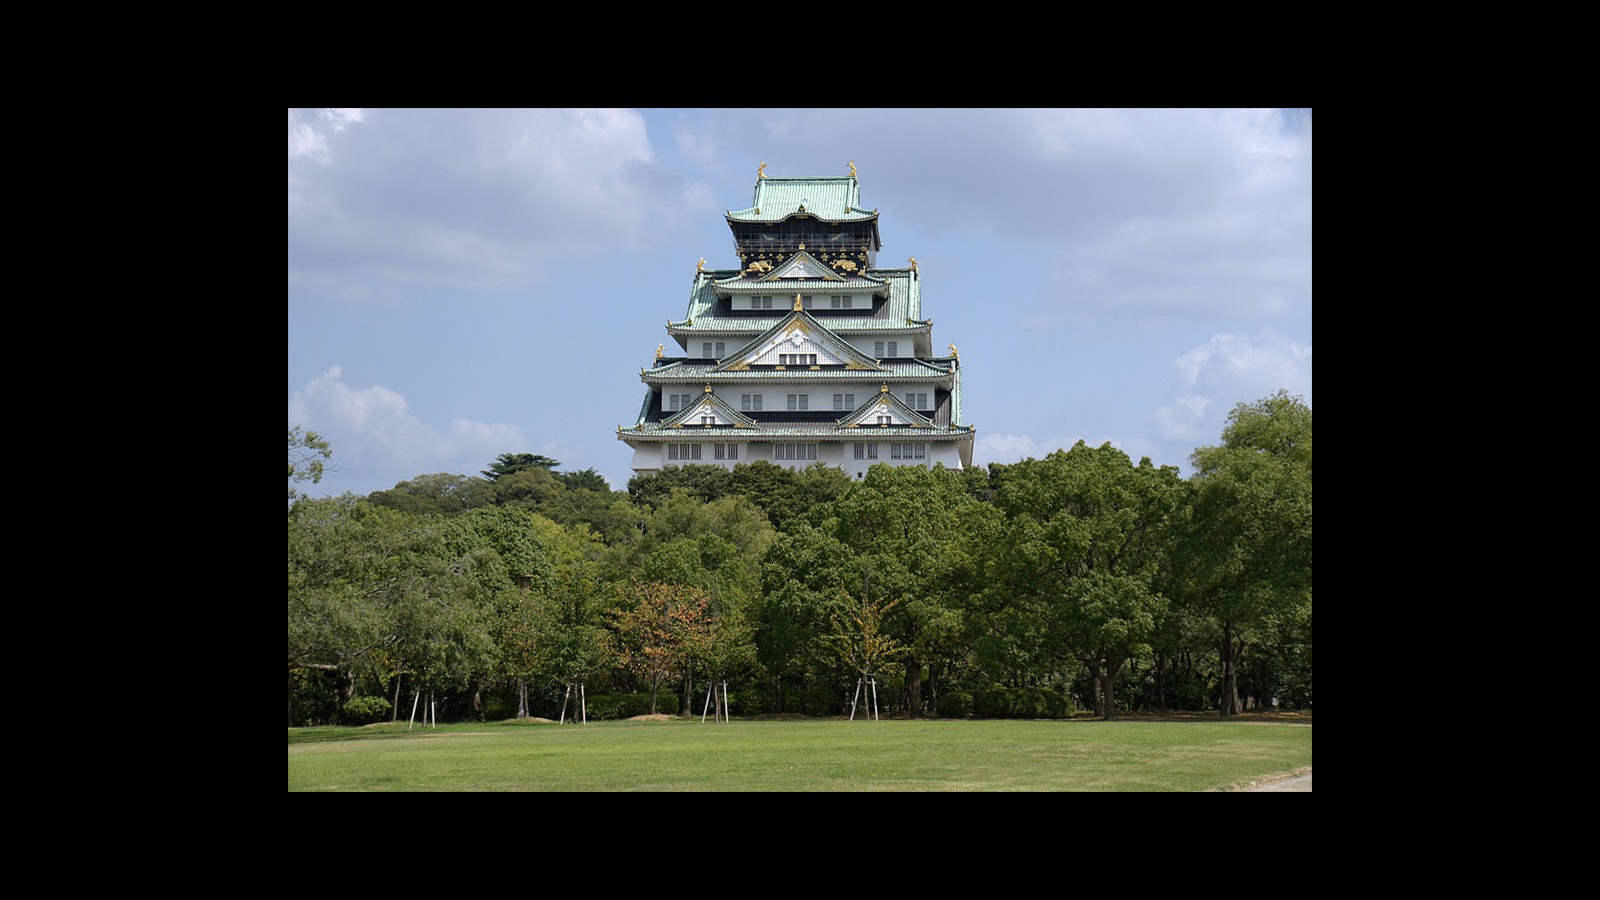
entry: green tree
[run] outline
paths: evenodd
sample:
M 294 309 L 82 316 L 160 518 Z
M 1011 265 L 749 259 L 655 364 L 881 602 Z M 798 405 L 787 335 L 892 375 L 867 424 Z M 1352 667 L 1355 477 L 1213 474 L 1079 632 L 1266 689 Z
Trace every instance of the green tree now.
M 480 478 L 447 473 L 424 474 L 398 483 L 394 488 L 372 493 L 368 498 L 373 504 L 398 509 L 418 516 L 454 516 L 475 508 L 491 505 L 495 502 L 495 489 L 492 483 Z
M 496 481 L 511 474 L 529 469 L 537 469 L 551 471 L 560 466 L 560 462 L 546 456 L 527 453 L 502 453 L 491 463 L 489 468 L 480 473 L 491 481 Z
M 1195 496 L 1193 514 L 1177 557 L 1176 580 L 1189 606 L 1214 624 L 1222 671 L 1221 715 L 1228 716 L 1243 710 L 1238 691 L 1240 658 L 1274 634 L 1303 622 L 1309 636 L 1312 590 L 1312 413 L 1302 398 L 1280 391 L 1252 403 L 1241 403 L 1229 414 L 1220 445 L 1199 448 L 1193 456 Z
M 984 611 L 1035 660 L 1076 661 L 1094 675 L 1099 709 L 1108 720 L 1116 716 L 1116 678 L 1127 660 L 1146 651 L 1168 603 L 1157 585 L 1164 579 L 1166 535 L 1184 510 L 1186 491 L 1174 467 L 1154 467 L 1147 457 L 1135 467 L 1127 455 L 1108 443 L 1093 449 L 1080 440 L 1072 449 L 991 470 L 998 505 L 1008 517 L 1004 534 L 992 547 L 987 568 L 992 578 Z
M 332 456 L 329 443 L 314 431 L 307 431 L 297 426 L 288 429 L 288 499 L 292 501 L 302 495 L 294 486 L 309 481 L 314 484 L 319 483 L 325 471 L 325 464 Z

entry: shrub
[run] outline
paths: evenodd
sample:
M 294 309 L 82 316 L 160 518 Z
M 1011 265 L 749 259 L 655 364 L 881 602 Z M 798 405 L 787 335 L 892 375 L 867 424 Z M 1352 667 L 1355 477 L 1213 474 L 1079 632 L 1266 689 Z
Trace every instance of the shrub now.
M 973 700 L 973 713 L 980 718 L 1064 718 L 1073 714 L 1074 706 L 1069 697 L 1048 688 L 1032 687 L 1011 688 L 998 685 L 977 695 Z
M 953 718 L 964 718 L 970 716 L 973 710 L 973 698 L 970 693 L 961 691 L 943 693 L 938 698 L 936 711 L 940 717 Z
M 357 696 L 344 706 L 343 717 L 345 724 L 354 725 L 363 725 L 381 721 L 390 713 L 391 705 L 389 701 L 381 697 L 367 696 Z
M 650 713 L 650 693 L 588 694 L 586 703 L 588 719 L 609 720 L 625 719 Z M 663 690 L 658 694 L 657 712 L 672 715 L 677 712 L 678 696 L 672 690 Z M 574 706 L 569 706 L 569 714 L 573 713 Z

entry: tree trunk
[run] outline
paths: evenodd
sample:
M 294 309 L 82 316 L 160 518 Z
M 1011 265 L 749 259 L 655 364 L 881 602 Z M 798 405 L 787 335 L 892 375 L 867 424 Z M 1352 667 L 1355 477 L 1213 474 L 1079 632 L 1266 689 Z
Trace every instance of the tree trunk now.
M 1107 722 L 1116 720 L 1115 691 L 1116 678 L 1121 665 L 1121 661 L 1108 661 L 1105 669 L 1104 692 L 1105 701 L 1104 718 Z
M 1221 647 L 1222 669 L 1222 696 L 1219 704 L 1220 716 L 1225 717 L 1236 715 L 1242 711 L 1238 693 L 1237 676 L 1237 656 L 1243 649 L 1244 643 L 1241 639 L 1236 649 L 1234 642 L 1234 637 L 1230 624 L 1225 624 Z
M 529 716 L 526 678 L 519 677 L 517 680 L 517 686 L 519 702 L 518 715 L 518 719 L 527 719 Z
M 479 722 L 485 722 L 485 715 L 481 698 L 481 688 L 475 680 L 471 685 L 472 703 L 472 707 Z
M 908 696 L 908 717 L 913 718 L 922 717 L 922 665 L 920 661 L 908 658 L 905 664 L 906 668 L 906 688 Z
M 294 672 L 292 669 L 288 671 L 287 692 L 287 719 L 288 727 L 293 727 L 293 702 L 294 680 Z
M 685 676 L 682 687 L 682 691 L 679 715 L 680 718 L 692 718 L 692 699 L 693 683 L 692 674 Z
M 401 683 L 404 674 L 397 672 L 395 678 L 395 684 L 394 699 L 391 710 L 391 722 L 396 723 L 397 721 L 400 698 Z
M 659 680 L 652 680 L 651 685 L 651 697 L 650 714 L 653 715 L 657 714 L 657 701 L 660 683 Z
M 1164 714 L 1168 712 L 1165 696 L 1165 687 L 1167 659 L 1158 655 L 1155 659 L 1156 667 L 1156 690 L 1157 710 Z

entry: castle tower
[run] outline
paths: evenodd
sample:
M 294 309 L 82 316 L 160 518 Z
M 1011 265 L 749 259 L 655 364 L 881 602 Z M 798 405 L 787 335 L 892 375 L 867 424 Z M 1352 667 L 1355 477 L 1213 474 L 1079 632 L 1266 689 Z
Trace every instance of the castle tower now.
M 914 257 L 906 268 L 878 268 L 878 210 L 862 208 L 854 164 L 848 176 L 827 178 L 766 178 L 762 164 L 750 208 L 726 213 L 741 267 L 735 270 L 697 269 L 685 317 L 666 326 L 680 353 L 659 348 L 652 366 L 640 372 L 647 389 L 636 423 L 617 432 L 634 451 L 633 470 L 649 474 L 671 465 L 708 464 L 728 466 L 759 459 L 790 466 L 834 465 L 859 478 L 874 463 L 961 468 L 970 465 L 975 429 L 962 421 L 959 359 L 953 343 L 947 355 L 933 353 L 931 319 L 922 318 L 919 277 Z

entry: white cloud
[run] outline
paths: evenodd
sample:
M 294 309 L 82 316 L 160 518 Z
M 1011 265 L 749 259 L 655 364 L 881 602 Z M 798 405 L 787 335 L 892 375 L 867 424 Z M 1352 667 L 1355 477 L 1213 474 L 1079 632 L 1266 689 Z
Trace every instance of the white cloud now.
M 290 296 L 393 300 L 420 288 L 503 291 L 523 289 L 541 279 L 550 265 L 566 259 L 621 252 L 654 244 L 683 224 L 716 211 L 708 187 L 689 181 L 658 163 L 641 116 L 632 110 L 326 110 L 314 115 L 291 110 L 289 143 L 288 274 Z
M 288 126 L 288 159 L 307 158 L 325 165 L 332 161 L 332 152 L 328 135 L 342 132 L 351 122 L 364 122 L 364 111 L 358 108 L 323 109 L 312 112 L 292 108 L 287 110 Z
M 1273 334 L 1246 335 L 1218 332 L 1209 341 L 1184 353 L 1172 361 L 1176 377 L 1169 401 L 1152 414 L 1163 438 L 1197 444 L 1213 442 L 1219 437 L 1228 412 L 1238 403 L 1254 401 L 1282 387 L 1311 401 L 1312 375 L 1312 346 Z
M 318 493 L 337 493 L 347 489 L 366 494 L 417 475 L 440 472 L 475 474 L 499 454 L 526 445 L 521 430 L 515 426 L 456 418 L 442 432 L 410 413 L 405 396 L 384 386 L 354 387 L 346 381 L 342 367 L 334 365 L 289 397 L 288 423 L 316 431 L 331 443 L 334 465 L 316 489 Z
M 984 466 L 991 462 L 1009 463 L 1040 455 L 1039 446 L 1030 436 L 998 433 L 988 434 L 980 433 L 975 442 L 973 456 L 975 465 Z

